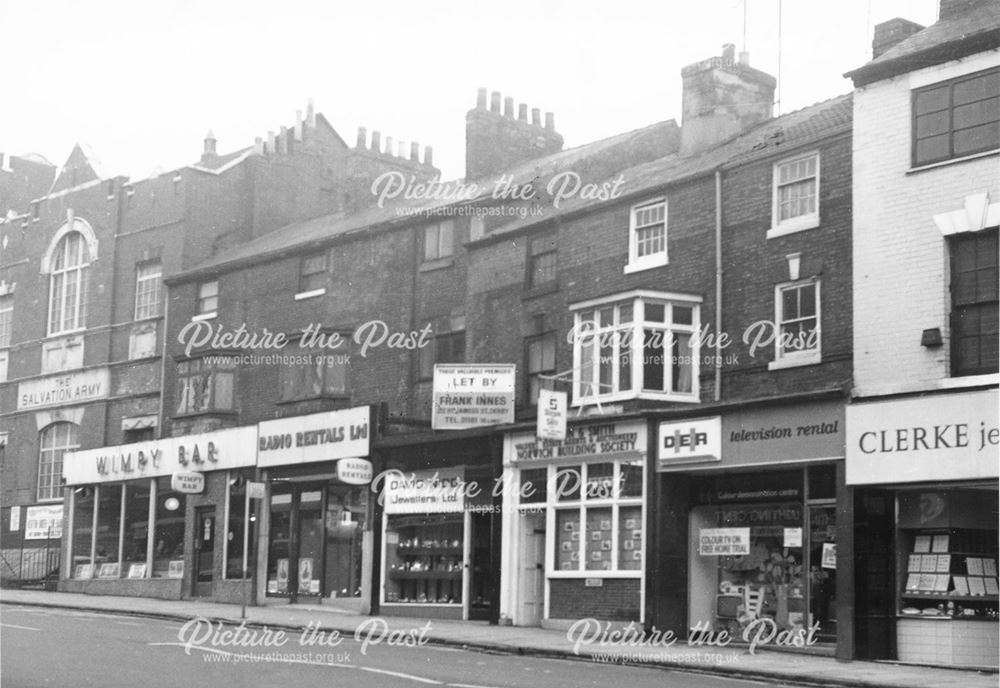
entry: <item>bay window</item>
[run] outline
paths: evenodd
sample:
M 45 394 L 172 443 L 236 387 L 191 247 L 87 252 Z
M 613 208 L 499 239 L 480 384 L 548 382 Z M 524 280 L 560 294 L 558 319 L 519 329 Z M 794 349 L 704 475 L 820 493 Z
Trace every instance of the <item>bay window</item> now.
M 575 312 L 574 328 L 571 335 L 574 354 L 574 404 L 642 398 L 697 402 L 699 312 L 700 297 L 639 291 L 616 297 L 583 303 L 572 307 Z

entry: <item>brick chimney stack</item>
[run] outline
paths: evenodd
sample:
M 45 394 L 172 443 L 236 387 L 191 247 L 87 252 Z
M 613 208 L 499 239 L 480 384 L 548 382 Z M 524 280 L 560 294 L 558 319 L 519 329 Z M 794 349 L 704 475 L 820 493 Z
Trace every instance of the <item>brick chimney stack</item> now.
M 466 114 L 466 180 L 472 180 L 499 174 L 514 165 L 561 151 L 564 139 L 555 129 L 553 113 L 547 113 L 544 125 L 538 108 L 531 108 L 531 121 L 527 119 L 528 105 L 519 104 L 515 113 L 514 98 L 502 98 L 502 94 L 495 91 L 488 95 L 487 89 L 480 88 L 477 95 L 476 106 Z
M 982 5 L 988 4 L 996 0 L 940 0 L 938 21 L 950 20 L 965 14 L 973 10 Z
M 203 142 L 203 151 L 200 162 L 203 164 L 214 162 L 218 157 L 217 150 L 217 140 L 213 132 L 210 130 L 206 135 Z
M 881 23 L 875 26 L 872 44 L 872 59 L 876 58 L 883 54 L 896 45 L 925 28 L 921 25 L 903 18 L 897 17 Z
M 735 58 L 735 45 L 725 44 L 721 56 L 709 58 L 685 67 L 681 70 L 683 85 L 682 110 L 681 155 L 691 155 L 713 147 L 731 138 L 740 132 L 773 116 L 773 104 L 776 80 L 773 76 L 749 66 L 749 55 L 741 52 L 739 62 Z

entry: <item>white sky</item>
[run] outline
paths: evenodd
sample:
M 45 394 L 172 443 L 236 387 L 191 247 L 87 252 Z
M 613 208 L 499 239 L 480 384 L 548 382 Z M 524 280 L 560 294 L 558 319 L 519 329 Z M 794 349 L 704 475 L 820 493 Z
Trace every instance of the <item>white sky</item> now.
M 744 0 L 649 1 L 625 0 L 500 0 L 490 3 L 390 0 L 344 3 L 327 0 L 262 1 L 154 0 L 1 0 L 3 103 L 0 107 L 0 151 L 16 154 L 38 152 L 59 166 L 77 141 L 90 144 L 108 174 L 125 174 L 137 179 L 197 161 L 207 129 L 214 130 L 222 153 L 253 144 L 254 137 L 293 123 L 296 108 L 304 110 L 309 97 L 351 146 L 358 126 L 380 130 L 385 137 L 434 145 L 435 163 L 447 179 L 464 175 L 464 117 L 481 85 L 554 114 L 567 148 L 672 117 L 680 121 L 681 67 L 720 53 L 723 42 L 744 47 Z M 936 20 L 938 0 L 784 0 L 782 18 L 781 112 L 787 112 L 852 90 L 843 73 L 869 60 L 872 26 L 898 15 L 926 25 Z M 753 66 L 778 76 L 778 0 L 748 0 L 746 44 Z

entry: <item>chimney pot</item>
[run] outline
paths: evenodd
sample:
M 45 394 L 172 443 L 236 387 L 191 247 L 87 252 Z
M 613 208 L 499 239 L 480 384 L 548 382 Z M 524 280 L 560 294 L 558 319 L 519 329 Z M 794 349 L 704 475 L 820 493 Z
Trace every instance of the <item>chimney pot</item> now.
M 359 127 L 357 132 L 356 143 L 356 147 L 361 148 L 365 148 L 367 144 L 367 132 L 365 127 Z
M 386 139 L 385 151 L 384 151 L 386 155 L 392 156 L 394 149 L 394 138 L 391 136 L 387 136 Z
M 264 145 L 263 141 L 261 137 L 255 137 L 254 150 L 255 154 L 264 154 Z
M 372 131 L 371 144 L 371 151 L 376 152 L 376 153 L 381 152 L 381 133 L 377 130 Z
M 527 122 L 527 104 L 521 103 L 518 108 L 518 120 L 522 121 Z
M 216 138 L 213 132 L 209 130 L 204 140 L 204 147 L 203 151 L 205 155 L 215 155 L 217 142 Z
M 745 51 L 741 51 L 739 54 L 739 64 L 743 66 L 749 67 L 750 63 L 749 52 Z
M 491 94 L 490 105 L 490 111 L 496 113 L 500 114 L 500 109 L 501 93 L 497 91 L 493 91 Z
M 532 124 L 536 126 L 541 126 L 541 114 L 539 108 L 532 108 L 531 110 L 532 120 Z
M 280 153 L 285 154 L 289 154 L 288 135 L 288 130 L 286 126 L 281 126 L 278 141 Z
M 314 101 L 310 98 L 307 103 L 306 118 L 306 123 L 309 128 L 315 128 L 316 124 L 315 114 L 314 107 Z
M 504 100 L 504 106 L 503 111 L 504 117 L 509 118 L 513 118 L 514 114 L 514 99 L 511 97 L 505 97 Z
M 411 142 L 410 147 L 410 160 L 414 162 L 419 162 L 419 142 Z
M 302 110 L 296 110 L 296 116 L 294 132 L 294 137 L 296 141 L 302 141 L 303 137 L 303 115 Z
M 274 130 L 269 130 L 267 140 L 267 151 L 272 154 L 276 152 L 276 136 Z
M 406 158 L 406 142 L 400 139 L 397 143 L 397 157 L 404 159 Z
M 722 60 L 723 65 L 730 66 L 734 64 L 735 49 L 735 45 L 731 43 L 727 43 L 723 45 Z
M 476 109 L 486 109 L 487 105 L 487 88 L 479 88 L 477 92 Z
M 423 164 L 430 167 L 433 163 L 433 147 L 428 145 L 424 147 L 424 157 Z
M 555 131 L 554 120 L 554 113 L 550 112 L 545 112 L 545 130 Z

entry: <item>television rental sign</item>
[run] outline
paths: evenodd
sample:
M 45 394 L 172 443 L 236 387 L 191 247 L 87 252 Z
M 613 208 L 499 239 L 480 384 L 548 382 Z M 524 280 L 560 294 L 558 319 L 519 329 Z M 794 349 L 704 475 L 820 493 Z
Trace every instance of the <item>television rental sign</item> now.
M 370 453 L 370 406 L 362 406 L 353 408 L 262 422 L 258 424 L 257 445 L 257 464 L 261 467 L 268 467 L 365 457 Z
M 453 364 L 436 364 L 434 368 L 432 422 L 432 428 L 438 430 L 455 430 L 496 425 L 514 422 L 515 364 L 477 365 Z
M 699 531 L 699 554 L 703 556 L 729 556 L 748 555 L 750 551 L 750 528 L 706 528 Z

